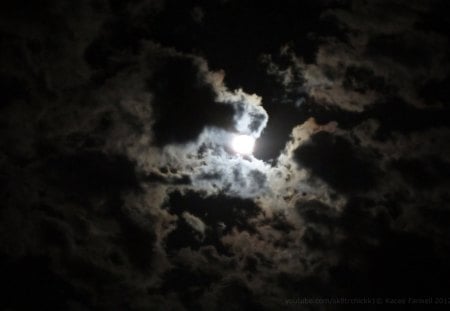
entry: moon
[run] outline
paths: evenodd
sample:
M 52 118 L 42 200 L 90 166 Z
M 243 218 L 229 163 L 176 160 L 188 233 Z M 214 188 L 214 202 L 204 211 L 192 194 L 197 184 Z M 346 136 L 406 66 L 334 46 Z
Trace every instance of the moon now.
M 254 147 L 255 143 L 255 139 L 251 136 L 247 135 L 235 135 L 232 139 L 231 146 L 234 151 L 239 154 L 248 155 L 252 154 Z

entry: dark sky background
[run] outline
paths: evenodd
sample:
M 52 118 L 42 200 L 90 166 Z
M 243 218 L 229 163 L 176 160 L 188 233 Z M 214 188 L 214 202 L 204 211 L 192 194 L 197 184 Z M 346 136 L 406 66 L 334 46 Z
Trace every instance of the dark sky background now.
M 43 1 L 5 0 L 0 3 L 0 310 L 326 310 L 347 309 L 346 305 L 294 304 L 291 300 L 312 297 L 450 298 L 450 48 L 446 30 L 450 25 L 447 0 L 308 1 L 168 0 L 47 0 Z M 253 156 L 241 156 L 230 149 L 230 140 L 236 132 L 258 137 Z

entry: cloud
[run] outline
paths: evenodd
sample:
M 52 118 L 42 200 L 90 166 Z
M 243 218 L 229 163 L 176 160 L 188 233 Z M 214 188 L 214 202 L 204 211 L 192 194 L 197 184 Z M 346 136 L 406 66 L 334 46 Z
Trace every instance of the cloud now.
M 356 149 L 347 139 L 325 132 L 320 132 L 313 135 L 310 140 L 302 145 L 294 151 L 294 159 L 302 166 L 311 170 L 313 176 L 318 176 L 334 188 L 339 191 L 347 192 L 373 189 L 376 184 L 376 176 L 374 160 L 369 160 L 371 155 L 363 155 L 365 151 Z
M 322 1 L 308 10 L 293 9 L 298 4 L 252 6 L 256 23 L 249 21 L 248 10 L 234 2 L 205 4 L 200 8 L 168 1 L 58 3 L 50 1 L 39 7 L 21 9 L 21 4 L 1 4 L 24 15 L 2 19 L 0 26 L 6 37 L 0 50 L 1 135 L 0 174 L 2 204 L 0 210 L 0 266 L 8 298 L 0 302 L 0 308 L 29 308 L 37 304 L 53 309 L 218 309 L 222 307 L 279 309 L 283 302 L 300 294 L 314 297 L 378 295 L 391 297 L 443 293 L 448 287 L 448 173 L 449 167 L 447 86 L 448 41 L 438 26 L 427 20 L 437 12 L 426 3 L 415 2 L 405 6 L 403 1 L 368 3 L 355 1 L 322 14 L 324 25 L 318 19 L 327 3 Z M 239 156 L 230 149 L 230 140 L 238 132 L 257 138 L 255 155 Z M 30 300 L 22 300 L 23 289 L 32 293 Z
M 184 57 L 169 57 L 167 60 L 163 59 L 157 62 L 161 63 L 148 81 L 153 98 L 154 111 L 156 119 L 153 128 L 156 145 L 163 146 L 172 143 L 185 143 L 196 139 L 205 126 L 215 126 L 225 128 L 232 128 L 232 122 L 233 110 L 231 106 L 219 103 L 215 103 L 216 95 L 212 85 L 203 80 L 206 73 L 199 72 L 199 67 L 191 59 Z
M 91 152 L 93 153 L 81 153 L 72 155 L 62 156 L 61 158 L 51 159 L 52 164 L 47 164 L 48 169 L 45 173 L 50 176 L 54 176 L 52 181 L 57 187 L 61 187 L 64 192 L 71 192 L 81 197 L 96 194 L 103 193 L 114 196 L 123 191 L 139 189 L 137 177 L 134 170 L 134 164 L 126 158 L 122 156 L 108 156 L 104 154 Z
M 205 224 L 198 218 L 191 214 L 187 212 L 183 212 L 181 216 L 184 218 L 184 219 L 191 227 L 199 232 L 204 235 L 205 231 Z
M 297 110 L 313 113 L 319 115 L 341 110 L 359 113 L 372 109 L 377 110 L 376 106 L 390 101 L 395 98 L 420 109 L 432 106 L 442 108 L 437 100 L 429 100 L 434 96 L 421 97 L 420 92 L 430 83 L 444 83 L 447 74 L 443 68 L 449 67 L 449 59 L 444 53 L 448 42 L 436 27 L 424 30 L 423 25 L 427 16 L 434 10 L 432 4 L 416 3 L 406 5 L 403 1 L 389 2 L 383 1 L 366 5 L 363 1 L 352 1 L 349 8 L 330 9 L 322 15 L 324 20 L 334 20 L 339 31 L 335 34 L 317 37 L 317 52 L 313 61 L 304 60 L 304 52 L 293 44 L 287 44 L 281 47 L 278 53 L 264 54 L 262 59 L 268 72 L 285 91 L 284 96 L 279 99 L 293 106 L 299 101 L 305 104 Z M 421 25 L 414 28 L 414 24 Z M 321 109 L 318 105 L 326 107 Z
M 223 195 L 205 196 L 193 191 L 190 191 L 184 194 L 178 192 L 174 192 L 169 195 L 169 199 L 167 203 L 168 212 L 182 217 L 185 221 L 178 221 L 176 229 L 169 234 L 167 238 L 167 246 L 169 251 L 177 251 L 185 247 L 196 249 L 202 246 L 210 245 L 215 247 L 219 253 L 223 253 L 228 254 L 228 251 L 220 241 L 221 236 L 231 231 L 235 226 L 241 229 L 250 228 L 248 222 L 260 212 L 258 206 L 248 199 L 241 199 Z M 189 213 L 185 212 L 189 209 Z

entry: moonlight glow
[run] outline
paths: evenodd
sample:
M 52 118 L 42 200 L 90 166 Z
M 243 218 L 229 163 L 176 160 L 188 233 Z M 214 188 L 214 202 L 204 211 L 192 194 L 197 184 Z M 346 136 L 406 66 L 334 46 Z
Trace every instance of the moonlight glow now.
M 232 140 L 231 146 L 234 151 L 240 154 L 243 154 L 248 155 L 252 153 L 254 148 L 255 140 L 253 137 L 246 135 L 235 135 Z

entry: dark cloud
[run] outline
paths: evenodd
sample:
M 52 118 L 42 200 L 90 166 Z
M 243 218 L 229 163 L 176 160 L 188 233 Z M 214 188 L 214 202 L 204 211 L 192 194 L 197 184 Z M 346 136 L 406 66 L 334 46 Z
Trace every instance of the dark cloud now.
M 429 188 L 433 188 L 439 185 L 445 184 L 447 182 L 446 177 L 449 176 L 450 170 L 450 164 L 433 156 L 431 157 L 425 157 L 418 159 L 412 159 L 408 158 L 404 159 L 398 159 L 392 163 L 392 167 L 400 172 L 400 173 L 407 183 L 419 190 Z
M 370 156 L 366 155 L 367 151 L 354 146 L 347 139 L 325 132 L 319 132 L 311 137 L 311 141 L 304 144 L 294 151 L 294 155 L 295 159 L 300 165 L 310 169 L 313 176 L 317 176 L 322 179 L 338 191 L 348 192 L 359 191 L 366 191 L 376 186 L 377 181 L 374 160 Z
M 216 102 L 217 95 L 212 85 L 207 83 L 194 60 L 189 58 L 175 58 L 161 59 L 162 64 L 160 64 L 147 83 L 154 96 L 155 116 L 156 120 L 153 126 L 156 144 L 162 146 L 171 143 L 185 143 L 196 139 L 199 135 L 205 126 L 215 126 L 230 129 L 232 128 L 233 109 L 231 105 Z
M 133 163 L 127 158 L 121 155 L 115 156 L 110 156 L 100 153 L 82 153 L 63 156 L 60 158 L 52 159 L 50 163 L 42 169 L 44 174 L 50 176 L 54 175 L 54 182 L 56 186 L 61 187 L 63 191 L 81 197 L 88 197 L 94 194 L 105 194 L 109 196 L 114 196 L 120 193 L 120 191 L 133 190 L 138 190 L 139 186 Z
M 173 184 L 182 185 L 191 183 L 191 179 L 189 175 L 185 175 L 179 176 L 176 175 L 167 177 L 162 174 L 156 173 L 152 173 L 146 176 L 145 177 L 145 181 L 148 182 L 152 183 Z
M 354 197 L 344 208 L 343 212 L 339 213 L 331 207 L 322 204 L 318 202 L 300 202 L 297 206 L 299 212 L 307 221 L 308 226 L 303 235 L 303 239 L 308 247 L 314 251 L 323 252 L 323 256 L 334 257 L 333 264 L 328 264 L 327 269 L 331 280 L 328 288 L 319 287 L 316 292 L 322 295 L 329 295 L 324 291 L 336 285 L 334 290 L 343 295 L 350 293 L 360 296 L 369 295 L 377 295 L 382 297 L 395 295 L 402 296 L 415 296 L 424 293 L 438 293 L 428 285 L 436 280 L 437 288 L 441 289 L 447 286 L 447 280 L 440 275 L 440 271 L 446 271 L 442 260 L 431 246 L 433 242 L 425 237 L 413 232 L 399 232 L 392 228 L 389 220 L 383 212 L 376 212 L 376 205 L 373 201 Z M 372 282 L 366 282 L 368 275 Z
M 377 136 L 381 139 L 385 139 L 393 132 L 399 132 L 408 133 L 438 127 L 448 127 L 450 124 L 446 108 L 440 109 L 436 109 L 432 108 L 428 109 L 418 109 L 410 106 L 398 98 L 390 98 L 384 102 L 377 104 L 372 109 L 367 112 L 367 116 L 379 120 L 380 124 L 380 127 L 377 132 Z
M 450 96 L 449 91 L 450 81 L 450 77 L 448 76 L 441 80 L 432 79 L 427 81 L 420 90 L 419 94 L 423 99 L 425 103 L 435 104 L 438 103 L 448 107 L 448 99 Z
M 373 90 L 384 93 L 393 92 L 388 88 L 391 87 L 392 89 L 392 86 L 387 85 L 383 77 L 376 76 L 373 70 L 369 68 L 356 66 L 349 66 L 345 69 L 344 79 L 342 83 L 344 88 L 354 90 L 361 93 L 365 93 L 369 90 Z
M 2 280 L 4 290 L 3 294 L 5 298 L 1 302 L 1 308 L 6 309 L 13 308 L 17 310 L 24 310 L 34 308 L 37 304 L 48 309 L 68 309 L 72 301 L 82 300 L 87 301 L 82 292 L 77 291 L 75 287 L 65 281 L 51 270 L 51 263 L 48 258 L 42 257 L 33 257 L 29 256 L 13 261 L 4 256 L 1 263 L 3 279 Z M 23 299 L 23 295 L 27 295 L 28 299 Z
M 21 100 L 26 101 L 29 99 L 29 94 L 25 83 L 18 78 L 13 75 L 3 74 L 0 78 L 0 84 L 2 88 L 0 91 L 2 95 L 3 100 L 2 101 L 2 105 L 5 106 L 17 100 Z
M 249 199 L 245 200 L 236 198 L 228 197 L 222 195 L 205 197 L 200 194 L 193 192 L 189 192 L 183 195 L 180 193 L 172 193 L 168 202 L 168 210 L 178 216 L 182 216 L 183 212 L 188 212 L 197 218 L 205 227 L 204 232 L 200 232 L 191 224 L 186 219 L 179 219 L 177 228 L 168 235 L 167 244 L 169 251 L 176 251 L 184 247 L 188 247 L 196 249 L 203 245 L 213 245 L 220 253 L 229 254 L 229 250 L 220 241 L 221 237 L 235 229 L 240 230 L 252 230 L 252 226 L 248 223 L 261 212 L 257 205 Z
M 367 52 L 370 57 L 385 57 L 406 66 L 417 66 L 418 63 L 421 66 L 427 67 L 431 66 L 432 51 L 421 43 L 419 38 L 411 38 L 410 32 L 406 34 L 384 35 L 379 35 L 371 37 L 367 45 Z

